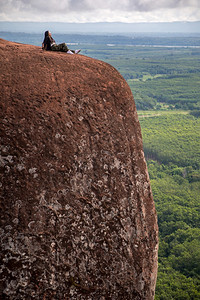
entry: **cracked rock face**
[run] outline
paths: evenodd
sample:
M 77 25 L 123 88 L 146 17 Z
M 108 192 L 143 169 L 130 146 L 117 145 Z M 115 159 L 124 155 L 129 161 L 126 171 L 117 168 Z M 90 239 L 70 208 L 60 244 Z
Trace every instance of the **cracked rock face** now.
M 1 118 L 0 165 L 2 175 L 0 184 L 1 188 L 1 250 L 0 283 L 1 299 L 68 299 L 72 300 L 83 299 L 127 299 L 153 299 L 157 272 L 157 257 L 158 235 L 157 220 L 142 145 L 141 131 L 132 94 L 126 82 L 114 68 L 103 62 L 79 55 L 68 55 L 64 53 L 44 52 L 38 47 L 12 43 L 0 39 L 1 78 L 0 109 Z

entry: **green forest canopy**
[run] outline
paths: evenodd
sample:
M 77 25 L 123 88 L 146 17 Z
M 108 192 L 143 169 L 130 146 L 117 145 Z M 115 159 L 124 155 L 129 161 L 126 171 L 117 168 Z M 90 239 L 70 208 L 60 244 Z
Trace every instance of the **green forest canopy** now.
M 190 115 L 180 114 L 167 114 L 154 116 L 152 112 L 152 117 L 140 117 L 145 151 L 148 162 L 148 167 L 154 199 L 156 206 L 158 218 L 160 240 L 159 251 L 159 267 L 155 300 L 181 299 L 180 300 L 200 299 L 200 220 L 199 216 L 200 210 L 200 157 L 199 153 L 200 145 L 200 119 Z

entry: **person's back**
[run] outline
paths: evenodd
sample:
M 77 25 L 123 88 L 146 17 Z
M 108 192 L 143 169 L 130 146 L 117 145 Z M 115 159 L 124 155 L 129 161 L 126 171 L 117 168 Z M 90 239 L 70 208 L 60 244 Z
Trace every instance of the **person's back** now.
M 51 47 L 55 42 L 51 35 L 52 34 L 48 31 L 46 31 L 45 34 L 44 40 L 42 46 L 43 49 L 46 50 L 51 50 Z

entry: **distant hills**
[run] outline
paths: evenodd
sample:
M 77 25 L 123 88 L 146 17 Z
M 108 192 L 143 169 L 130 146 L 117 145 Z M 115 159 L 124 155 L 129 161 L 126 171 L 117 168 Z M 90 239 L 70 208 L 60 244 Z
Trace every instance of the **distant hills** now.
M 118 33 L 143 33 L 141 32 L 150 33 L 162 33 L 166 34 L 171 33 L 196 33 L 200 34 L 200 21 L 195 22 L 166 22 L 154 23 L 156 22 L 148 23 L 124 23 L 116 22 L 88 23 L 73 23 L 51 22 L 0 22 L 0 31 L 13 32 L 38 33 L 48 30 L 52 31 L 54 33 L 89 33 L 93 34 Z

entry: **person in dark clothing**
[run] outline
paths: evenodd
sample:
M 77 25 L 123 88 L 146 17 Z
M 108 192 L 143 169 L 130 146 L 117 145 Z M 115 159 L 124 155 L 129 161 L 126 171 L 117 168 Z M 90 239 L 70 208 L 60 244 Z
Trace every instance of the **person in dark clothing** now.
M 42 44 L 42 48 L 43 50 L 52 51 L 59 51 L 66 52 L 70 54 L 77 54 L 82 50 L 70 50 L 67 45 L 66 43 L 56 44 L 54 39 L 52 38 L 51 33 L 50 31 L 45 31 L 45 34 L 44 39 Z
M 50 32 L 49 31 L 45 31 L 45 34 L 43 42 L 42 47 L 43 50 L 47 50 L 47 51 L 51 50 L 51 46 L 54 42 L 55 44 L 55 41 L 52 37 Z

